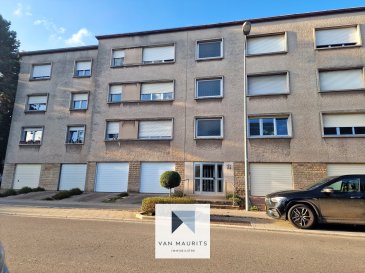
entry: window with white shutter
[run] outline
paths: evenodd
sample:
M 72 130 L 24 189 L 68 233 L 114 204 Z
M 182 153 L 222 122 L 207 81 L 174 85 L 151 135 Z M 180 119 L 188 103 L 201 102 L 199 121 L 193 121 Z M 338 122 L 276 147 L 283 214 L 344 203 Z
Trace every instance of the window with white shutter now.
M 323 130 L 323 136 L 354 136 L 361 135 L 365 136 L 365 113 L 345 113 L 343 114 L 322 114 Z
M 282 52 L 286 52 L 287 50 L 287 45 L 285 32 L 281 34 L 272 35 L 264 36 L 251 36 L 253 37 L 248 36 L 247 39 L 247 47 L 246 51 L 247 55 L 253 55 L 268 54 Z
M 110 85 L 109 88 L 109 93 L 108 102 L 111 103 L 117 103 L 122 101 L 122 85 Z
M 141 101 L 160 100 L 173 100 L 174 98 L 174 82 L 165 82 L 157 83 L 153 82 L 155 83 L 142 83 L 141 88 Z
M 26 110 L 29 111 L 46 111 L 47 107 L 47 99 L 48 99 L 47 95 L 32 95 L 28 97 L 28 101 Z
M 361 44 L 361 35 L 359 30 L 359 26 L 352 26 L 348 27 L 344 27 L 325 29 L 315 29 L 316 48 L 324 48 L 341 47 L 352 46 Z
M 140 121 L 139 124 L 139 129 L 138 138 L 141 139 L 172 139 L 173 121 L 171 120 L 159 120 L 157 121 Z
M 363 71 L 362 67 L 357 69 L 340 70 L 326 71 L 319 71 L 319 75 L 320 91 L 330 91 L 349 90 L 353 90 L 364 89 L 365 87 L 364 82 Z
M 268 75 L 252 75 L 247 77 L 247 81 L 248 95 L 266 95 L 285 94 L 289 93 L 288 73 L 282 73 L 284 74 Z
M 171 46 L 167 46 L 149 47 L 143 48 L 143 63 L 156 63 L 173 62 L 175 59 L 175 47 L 176 46 L 172 45 Z
M 125 57 L 125 51 L 123 50 L 113 50 L 112 53 L 112 61 L 111 65 L 114 67 L 123 66 Z
M 118 140 L 119 136 L 119 122 L 114 122 L 115 121 L 111 122 L 107 122 L 106 135 L 106 140 Z
M 32 79 L 49 79 L 51 76 L 51 64 L 43 64 L 41 65 L 33 65 L 32 74 Z
M 74 110 L 86 110 L 88 107 L 88 93 L 73 93 L 72 96 L 71 109 Z
M 77 61 L 76 63 L 75 72 L 75 76 L 78 77 L 90 77 L 91 75 L 91 70 L 92 62 L 90 61 Z

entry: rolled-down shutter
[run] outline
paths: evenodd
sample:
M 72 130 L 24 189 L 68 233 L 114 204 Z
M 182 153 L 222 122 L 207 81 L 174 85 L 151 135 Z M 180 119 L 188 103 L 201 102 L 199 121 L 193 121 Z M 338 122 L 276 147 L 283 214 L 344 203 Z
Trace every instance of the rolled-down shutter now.
M 95 190 L 97 192 L 126 192 L 128 189 L 128 183 L 129 163 L 97 163 L 97 170 Z
M 119 122 L 108 122 L 107 125 L 107 134 L 119 134 Z
M 73 94 L 73 100 L 76 101 L 84 100 L 88 100 L 88 95 L 87 93 L 84 93 L 80 94 Z
M 352 27 L 344 28 L 328 29 L 316 30 L 316 46 L 336 45 L 358 43 L 358 33 L 357 28 L 358 27 L 354 26 Z
M 288 93 L 288 83 L 287 79 L 288 75 L 286 74 L 281 74 L 279 75 L 266 75 L 252 76 L 248 76 L 248 94 L 251 95 L 277 94 L 284 93 Z
M 141 94 L 162 93 L 170 93 L 174 92 L 174 86 L 173 82 L 165 82 L 163 83 L 143 83 L 141 87 Z
M 285 34 L 282 34 L 278 35 L 267 36 L 257 37 L 249 37 L 247 41 L 247 54 L 251 55 L 256 54 L 261 54 L 277 52 L 281 52 L 286 50 L 286 47 Z
M 39 186 L 40 175 L 41 171 L 41 164 L 17 164 L 16 166 L 13 189 L 19 189 L 23 187 L 28 187 L 35 188 Z
M 364 84 L 363 71 L 360 67 L 359 69 L 344 70 L 334 71 L 323 71 L 319 72 L 320 82 L 320 91 L 342 90 L 346 90 L 361 89 L 365 87 Z
M 83 191 L 85 189 L 85 185 L 87 166 L 86 164 L 62 164 L 60 180 L 59 190 L 68 190 L 74 188 L 78 188 Z M 77 127 L 72 127 L 75 128 Z M 79 128 L 82 129 L 84 128 Z
M 293 188 L 292 181 L 292 173 L 291 164 L 279 163 L 250 163 L 250 177 L 251 195 L 256 196 L 265 196 L 265 195 L 273 192 L 285 190 L 289 190 Z
M 81 61 L 77 62 L 76 66 L 77 70 L 91 70 L 91 61 Z
M 175 56 L 175 47 L 173 46 L 165 46 L 161 47 L 152 47 L 144 48 L 143 51 L 143 61 L 145 62 L 164 61 L 169 60 L 173 60 L 175 59 L 174 54 Z
M 163 121 L 140 121 L 139 124 L 139 138 L 167 138 L 171 138 L 172 136 L 172 120 L 167 120 Z
M 124 58 L 125 56 L 125 51 L 123 50 L 114 50 L 113 53 L 113 58 Z
M 328 164 L 327 167 L 327 172 L 328 176 L 351 175 L 352 174 L 365 174 L 365 164 Z
M 140 192 L 143 193 L 168 193 L 169 191 L 168 189 L 161 187 L 160 182 L 160 178 L 161 174 L 167 171 L 175 170 L 175 164 L 173 163 L 169 163 L 165 162 L 167 163 L 142 163 L 141 166 L 141 171 Z
M 35 78 L 50 77 L 51 71 L 51 64 L 46 64 L 44 65 L 35 65 L 33 68 L 33 72 L 32 77 Z
M 28 103 L 28 104 L 32 104 L 47 103 L 47 96 L 29 96 Z
M 365 114 L 361 113 L 357 114 L 323 114 L 323 126 L 326 127 L 364 127 L 365 125 Z
M 111 85 L 110 88 L 110 94 L 121 94 L 122 92 L 122 85 Z

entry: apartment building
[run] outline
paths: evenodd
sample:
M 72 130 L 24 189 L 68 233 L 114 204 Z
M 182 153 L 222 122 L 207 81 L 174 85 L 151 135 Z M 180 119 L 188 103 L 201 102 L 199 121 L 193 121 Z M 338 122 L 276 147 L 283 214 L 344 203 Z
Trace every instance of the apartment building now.
M 159 176 L 165 170 L 177 170 L 184 180 L 180 189 L 191 195 L 223 195 L 236 189 L 242 194 L 244 190 L 244 80 L 247 73 L 247 86 L 249 194 L 253 200 L 273 191 L 300 188 L 329 175 L 365 173 L 365 113 L 364 76 L 365 52 L 362 42 L 365 36 L 365 8 L 348 9 L 290 15 L 250 20 L 252 27 L 245 46 L 241 28 L 243 21 L 180 28 L 112 35 L 97 36 L 98 46 L 38 51 L 22 53 L 21 70 L 3 177 L 2 188 L 14 188 L 42 186 L 50 190 L 61 190 L 77 187 L 87 191 L 118 192 L 167 193 L 159 184 Z M 244 57 L 247 63 L 246 74 L 244 70 Z

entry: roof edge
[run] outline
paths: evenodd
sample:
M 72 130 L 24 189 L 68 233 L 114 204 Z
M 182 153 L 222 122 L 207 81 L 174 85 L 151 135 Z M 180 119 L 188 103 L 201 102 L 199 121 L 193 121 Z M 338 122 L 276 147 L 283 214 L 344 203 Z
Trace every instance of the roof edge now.
M 360 7 L 356 7 L 339 9 L 319 11 L 302 13 L 298 13 L 286 15 L 282 15 L 269 17 L 249 19 L 245 20 L 234 21 L 221 23 L 217 23 L 201 25 L 193 26 L 172 28 L 155 30 L 135 32 L 124 33 L 120 34 L 100 35 L 96 36 L 96 39 L 100 40 L 107 39 L 126 37 L 142 35 L 159 34 L 173 32 L 178 32 L 183 31 L 204 29 L 208 28 L 223 27 L 238 25 L 243 24 L 244 21 L 249 21 L 252 23 L 261 23 L 265 22 L 285 20 L 319 16 L 323 16 L 343 13 L 358 12 L 365 11 L 365 6 Z
M 40 55 L 44 54 L 57 53 L 70 52 L 79 51 L 94 50 L 98 49 L 98 45 L 91 45 L 89 46 L 71 47 L 67 48 L 49 49 L 45 50 L 29 51 L 19 52 L 19 55 L 22 56 Z

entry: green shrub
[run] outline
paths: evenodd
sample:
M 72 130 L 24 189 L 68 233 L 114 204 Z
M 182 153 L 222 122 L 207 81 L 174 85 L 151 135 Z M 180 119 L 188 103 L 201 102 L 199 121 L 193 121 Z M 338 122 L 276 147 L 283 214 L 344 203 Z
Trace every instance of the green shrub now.
M 117 195 L 117 196 L 121 198 L 129 196 L 129 193 L 127 192 L 122 192 Z
M 5 193 L 0 194 L 0 197 L 5 197 L 10 196 L 17 195 L 17 191 L 13 189 L 9 189 L 4 192 Z
M 54 200 L 60 200 L 68 198 L 74 195 L 79 195 L 83 193 L 79 188 L 75 188 L 67 191 L 63 191 L 59 192 L 51 197 Z M 48 198 L 47 200 L 49 200 Z
M 171 195 L 171 189 L 179 186 L 181 182 L 181 177 L 178 172 L 174 171 L 165 171 L 160 177 L 160 185 L 165 188 L 170 190 L 170 197 Z
M 33 188 L 32 191 L 35 192 L 45 191 L 45 189 L 41 187 L 36 187 L 38 188 Z
M 145 213 L 149 215 L 154 215 L 155 213 L 155 205 L 158 204 L 194 204 L 195 200 L 191 198 L 187 197 L 179 198 L 181 197 L 147 197 L 142 200 L 142 205 L 141 209 L 143 213 Z
M 32 188 L 28 187 L 24 187 L 22 188 L 17 191 L 19 195 L 20 194 L 24 194 L 29 193 L 33 191 Z
M 81 195 L 83 192 L 78 188 L 74 188 L 68 191 L 72 194 L 70 195 Z
M 175 190 L 173 194 L 174 197 L 184 197 L 184 192 L 179 190 Z

